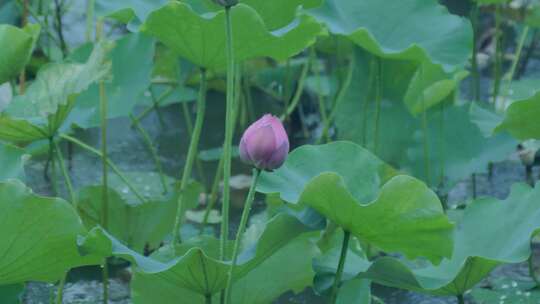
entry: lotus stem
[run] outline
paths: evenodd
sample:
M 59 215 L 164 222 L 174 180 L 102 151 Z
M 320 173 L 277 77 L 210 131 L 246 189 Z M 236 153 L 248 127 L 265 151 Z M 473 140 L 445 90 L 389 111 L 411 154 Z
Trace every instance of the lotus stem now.
M 220 242 L 220 260 L 227 260 L 226 244 L 228 239 L 229 231 L 230 187 L 231 163 L 231 149 L 233 137 L 234 121 L 234 111 L 235 95 L 234 91 L 235 87 L 235 64 L 233 40 L 233 30 L 231 14 L 231 7 L 225 7 L 226 27 L 226 47 L 227 69 L 226 113 L 225 132 L 225 138 L 223 148 L 224 165 L 223 180 L 223 192 L 222 215 Z M 222 300 L 224 300 L 224 294 L 222 291 Z
M 127 178 L 111 160 L 108 158 L 105 160 L 107 164 L 113 171 L 124 183 L 134 194 L 140 201 L 142 203 L 146 202 L 142 195 L 139 192 Z M 98 150 L 77 139 L 66 134 L 60 134 L 59 136 L 64 139 L 77 145 L 87 151 L 98 156 L 103 159 L 102 153 Z
M 130 117 L 134 126 L 138 131 L 141 135 L 144 142 L 153 159 L 155 167 L 158 172 L 160 176 L 160 180 L 162 184 L 164 194 L 168 192 L 168 188 L 165 176 L 161 162 L 159 159 L 157 152 L 148 133 L 142 126 L 139 122 L 132 114 Z
M 53 144 L 54 139 L 50 137 L 49 142 L 49 160 L 51 171 L 51 178 L 50 178 L 52 189 L 53 195 L 56 196 L 58 195 L 57 181 L 56 168 L 56 164 L 54 154 L 54 142 Z
M 63 300 L 63 294 L 64 288 L 67 278 L 68 271 L 67 273 L 66 271 L 62 277 L 59 282 L 58 286 L 57 291 L 55 302 L 57 304 L 62 304 Z
M 330 299 L 330 304 L 335 304 L 337 300 L 338 293 L 342 277 L 345 263 L 347 255 L 349 241 L 351 235 L 349 231 L 344 230 L 344 234 L 343 238 L 341 251 L 334 283 L 332 289 Z
M 54 150 L 64 178 L 65 182 L 70 198 L 71 202 L 76 210 L 77 210 L 77 206 L 76 197 L 72 184 L 71 179 L 68 173 L 62 153 L 58 143 L 53 140 Z
M 172 231 L 173 239 L 173 244 L 180 241 L 180 235 L 179 233 L 182 220 L 183 209 L 186 189 L 191 176 L 193 164 L 197 155 L 200 136 L 204 120 L 206 108 L 206 71 L 201 68 L 201 77 L 198 100 L 197 101 L 197 112 L 195 124 L 191 138 L 185 165 L 183 171 L 178 200 L 178 204 L 176 214 L 176 219 L 173 232 Z
M 286 109 L 285 113 L 280 116 L 281 121 L 286 121 L 292 113 L 296 108 L 299 102 L 303 92 L 305 84 L 306 77 L 311 66 L 313 62 L 313 56 L 310 55 L 308 61 L 304 64 L 300 75 L 295 93 L 290 103 Z
M 458 304 L 465 304 L 464 296 L 460 294 L 461 295 L 458 295 L 456 296 Z
M 510 91 L 510 87 L 512 83 L 516 70 L 517 67 L 519 63 L 524 43 L 528 35 L 529 30 L 529 26 L 525 26 L 523 30 L 519 39 L 518 45 L 516 49 L 511 67 L 511 68 L 507 77 L 507 84 L 505 90 L 503 94 L 503 101 L 506 99 Z
M 480 74 L 478 66 L 478 61 L 477 57 L 478 51 L 477 46 L 478 48 L 478 35 L 479 31 L 478 24 L 478 18 L 479 8 L 477 4 L 473 3 L 473 7 L 471 10 L 470 18 L 473 29 L 473 49 L 471 61 L 472 79 L 472 83 L 473 101 L 480 101 Z
M 370 93 L 374 87 L 376 71 L 377 67 L 377 59 L 373 54 L 370 63 L 368 85 L 366 97 L 362 106 L 362 133 L 363 131 L 362 138 L 362 146 L 367 147 L 367 125 L 369 104 L 371 95 Z
M 182 102 L 182 111 L 184 116 L 184 120 L 191 140 L 191 139 L 193 132 L 193 123 L 191 117 L 189 108 L 188 103 L 184 102 Z M 206 181 L 206 180 L 200 159 L 196 156 L 195 155 L 195 159 L 194 159 L 198 177 L 201 181 L 202 182 Z
M 236 267 L 240 245 L 252 206 L 254 200 L 255 190 L 261 171 L 255 167 L 252 171 L 252 180 L 250 188 L 246 199 L 237 233 L 233 249 L 232 261 L 228 275 L 227 286 L 225 294 L 226 303 L 231 303 L 231 292 L 234 272 L 234 268 Z
M 540 286 L 540 279 L 538 279 L 534 266 L 534 259 L 533 261 L 534 254 L 532 250 L 531 249 L 531 254 L 528 259 L 528 265 L 529 275 L 531 278 L 535 283 L 537 287 Z M 532 247 L 532 243 L 531 241 L 531 245 Z
M 493 91 L 492 96 L 494 104 L 495 103 L 499 94 L 501 78 L 502 68 L 502 42 L 501 19 L 502 19 L 501 12 L 501 5 L 496 3 L 495 8 L 495 40 L 496 46 L 495 50 L 494 73 L 494 78 Z
M 375 91 L 376 89 L 375 98 L 375 121 L 373 145 L 373 151 L 376 155 L 378 151 L 379 139 L 379 132 L 381 111 L 382 91 L 382 64 L 381 60 L 378 56 L 376 59 L 376 67 L 377 65 L 375 80 Z

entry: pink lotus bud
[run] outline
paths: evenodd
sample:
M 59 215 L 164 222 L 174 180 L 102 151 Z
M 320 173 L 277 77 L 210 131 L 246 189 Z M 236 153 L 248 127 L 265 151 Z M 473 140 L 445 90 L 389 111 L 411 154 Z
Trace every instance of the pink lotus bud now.
M 266 114 L 247 128 L 241 139 L 239 149 L 240 153 L 240 157 L 245 163 L 250 164 L 260 169 L 267 170 L 271 170 L 279 168 L 284 162 L 289 151 L 289 142 L 287 134 L 280 119 L 270 114 Z

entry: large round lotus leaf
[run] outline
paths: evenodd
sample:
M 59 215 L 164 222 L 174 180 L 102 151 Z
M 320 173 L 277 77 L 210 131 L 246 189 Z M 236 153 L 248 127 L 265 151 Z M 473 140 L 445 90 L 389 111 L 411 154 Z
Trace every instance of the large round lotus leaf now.
M 29 60 L 40 32 L 40 26 L 35 24 L 31 24 L 22 29 L 6 24 L 2 24 L 0 27 L 0 45 L 2 46 L 0 49 L 0 84 L 8 81 L 12 78 L 18 75 L 25 66 Z
M 263 20 L 268 30 L 275 30 L 284 27 L 295 19 L 297 9 L 301 6 L 304 8 L 311 8 L 319 6 L 324 1 L 320 0 L 276 0 L 272 1 L 262 0 L 240 0 L 240 2 L 250 6 L 256 10 Z
M 291 152 L 283 166 L 273 172 L 263 172 L 256 190 L 263 193 L 279 193 L 281 198 L 287 202 L 294 204 L 298 203 L 303 190 L 307 183 L 315 177 L 324 172 L 336 172 L 341 176 L 355 199 L 365 202 L 373 200 L 377 195 L 382 184 L 397 173 L 389 166 L 365 149 L 358 145 L 350 142 L 335 142 L 324 145 L 316 146 L 304 145 Z
M 61 278 L 68 269 L 78 266 L 98 264 L 102 261 L 94 256 L 80 257 L 77 248 L 77 236 L 86 232 L 78 216 L 70 204 L 60 198 L 48 198 L 35 195 L 19 181 L 10 181 L 0 184 L 0 240 L 0 285 L 12 284 L 29 281 L 37 281 L 54 282 Z
M 258 190 L 265 193 L 278 193 L 286 201 L 308 205 L 360 239 L 389 252 L 400 252 L 411 258 L 421 256 L 439 264 L 442 258 L 452 256 L 452 235 L 453 225 L 444 214 L 438 197 L 422 182 L 414 178 L 401 175 L 387 179 L 395 173 L 391 168 L 362 147 L 348 142 L 337 142 L 320 146 L 304 146 L 293 151 L 283 166 L 272 173 L 263 173 Z
M 142 253 L 145 248 L 150 249 L 157 248 L 168 233 L 172 230 L 176 216 L 178 193 L 163 196 L 159 199 L 152 198 L 142 204 L 136 198 L 130 200 L 121 196 L 116 190 L 109 189 L 108 220 L 107 231 L 116 238 L 137 252 Z M 102 207 L 102 186 L 90 186 L 80 189 L 78 197 L 78 211 L 85 226 L 90 229 L 101 223 Z M 202 187 L 199 183 L 193 182 L 188 185 L 185 194 L 183 212 L 198 205 L 199 196 L 202 191 Z M 161 189 L 159 184 L 157 189 Z
M 540 227 L 540 207 L 537 203 L 540 199 L 540 188 L 538 184 L 532 189 L 524 184 L 514 184 L 508 198 L 502 201 L 491 198 L 480 199 L 473 202 L 465 211 L 455 233 L 455 249 L 451 259 L 443 261 L 440 265 L 414 269 L 407 266 L 401 261 L 390 257 L 386 257 L 376 260 L 362 276 L 367 277 L 379 283 L 390 286 L 442 295 L 456 295 L 461 294 L 470 289 L 487 275 L 494 268 L 503 263 L 518 263 L 527 260 L 531 253 L 530 248 L 530 240 L 532 236 Z
M 252 269 L 244 276 L 234 283 L 231 296 L 232 303 L 239 304 L 268 304 L 284 293 L 291 290 L 297 293 L 312 285 L 314 273 L 312 267 L 312 260 L 318 253 L 317 247 L 310 239 L 310 234 L 304 234 L 290 241 L 256 267 Z M 186 289 L 179 288 L 166 282 L 164 278 L 154 275 L 135 273 L 132 285 L 132 296 L 135 304 L 168 303 L 175 303 L 177 299 L 184 299 L 186 303 L 199 304 L 205 303 L 203 295 L 195 293 Z M 213 296 L 213 302 L 219 303 L 219 293 Z
M 15 97 L 2 114 L 0 118 L 0 139 L 15 142 L 26 142 L 50 138 L 62 124 L 73 105 L 75 95 L 85 90 L 93 83 L 104 77 L 110 71 L 110 62 L 106 61 L 107 52 L 111 49 L 111 43 L 101 42 L 94 50 L 86 63 L 82 64 L 74 63 L 51 63 L 43 67 L 38 73 L 35 80 L 28 88 L 25 94 Z
M 141 33 L 132 33 L 124 36 L 115 42 L 115 46 L 110 53 L 110 58 L 112 62 L 111 75 L 111 80 L 105 83 L 105 89 L 108 106 L 108 118 L 128 117 L 150 84 L 152 69 L 152 59 L 155 49 L 155 40 L 148 36 Z M 99 104 L 99 86 L 96 83 L 80 94 L 68 120 L 68 123 L 75 124 L 80 127 L 86 128 L 99 126 L 100 121 Z M 92 44 L 88 44 L 84 49 L 79 51 L 85 60 L 90 53 Z
M 202 67 L 209 68 L 222 68 L 226 66 L 226 56 L 225 13 L 221 11 L 216 13 L 208 13 L 203 16 L 198 15 L 189 5 L 179 2 L 172 2 L 151 13 L 141 28 L 142 31 L 154 36 L 179 55 Z M 244 4 L 239 4 L 231 9 L 233 32 L 233 42 L 235 57 L 239 62 L 256 57 L 271 57 L 278 60 L 283 60 L 300 52 L 315 41 L 316 36 L 320 34 L 322 29 L 319 23 L 311 17 L 304 15 L 299 18 L 298 22 L 289 27 L 270 32 L 266 28 L 264 22 L 254 9 Z
M 347 36 L 358 45 L 381 57 L 419 61 L 428 61 L 441 65 L 447 70 L 451 70 L 457 67 L 463 67 L 469 58 L 472 46 L 472 29 L 470 23 L 467 19 L 452 15 L 441 5 L 435 0 L 388 0 L 382 6 L 380 0 L 328 0 L 319 8 L 308 12 L 326 24 L 332 33 Z
M 513 136 L 520 140 L 531 139 L 540 139 L 540 122 L 538 118 L 540 114 L 540 93 L 536 93 L 532 97 L 525 99 L 515 101 L 510 104 L 506 110 L 502 123 L 495 128 L 495 132 L 502 131 L 508 131 Z
M 357 51 L 356 58 L 357 67 L 354 72 L 350 87 L 343 100 L 337 108 L 335 121 L 339 138 L 356 142 L 369 149 L 386 162 L 426 182 L 431 186 L 438 187 L 443 180 L 445 186 L 449 187 L 473 173 L 487 172 L 488 163 L 501 160 L 514 150 L 516 142 L 507 134 L 486 134 L 486 128 L 497 122 L 489 122 L 492 112 L 480 113 L 473 107 L 474 111 L 469 109 L 469 105 L 453 105 L 453 95 L 446 96 L 426 112 L 427 132 L 427 143 L 423 128 L 423 114 L 412 115 L 421 103 L 407 103 L 408 98 L 421 95 L 425 97 L 438 95 L 437 88 L 446 91 L 444 83 L 448 84 L 454 81 L 441 79 L 438 72 L 428 72 L 436 66 L 425 64 L 423 76 L 421 75 L 422 66 L 409 61 L 395 60 L 381 60 L 382 72 L 382 97 L 378 133 L 378 147 L 374 148 L 375 136 L 375 116 L 376 109 L 373 90 L 369 85 L 371 57 Z M 427 85 L 420 95 L 416 85 Z
M 95 227 L 85 238 L 81 238 L 79 244 L 81 252 L 101 254 L 107 256 L 112 255 L 126 259 L 132 262 L 136 274 L 144 277 L 149 276 L 153 280 L 158 280 L 179 289 L 184 289 L 199 295 L 214 294 L 225 288 L 230 264 L 219 260 L 219 240 L 209 237 L 202 237 L 187 241 L 173 248 L 169 246 L 163 247 L 150 257 L 140 255 L 122 244 L 103 230 Z M 295 218 L 282 213 L 272 219 L 256 244 L 246 249 L 240 254 L 234 277 L 237 281 L 249 274 L 281 251 L 292 240 L 296 238 L 301 234 L 309 230 Z

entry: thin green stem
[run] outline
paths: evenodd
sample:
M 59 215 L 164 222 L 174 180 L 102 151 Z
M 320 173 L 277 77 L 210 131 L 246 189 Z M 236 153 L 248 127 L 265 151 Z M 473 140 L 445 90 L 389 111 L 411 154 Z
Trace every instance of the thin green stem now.
M 511 68 L 508 75 L 506 80 L 507 82 L 504 92 L 502 96 L 504 101 L 507 97 L 510 91 L 510 87 L 514 78 L 515 72 L 520 60 L 521 55 L 525 40 L 526 40 L 529 30 L 529 26 L 525 26 L 519 40 L 511 67 Z
M 226 23 L 226 46 L 227 68 L 227 80 L 226 105 L 225 138 L 223 148 L 224 159 L 223 186 L 222 220 L 221 224 L 220 247 L 220 260 L 227 260 L 226 244 L 228 239 L 229 231 L 230 187 L 231 163 L 231 149 L 233 137 L 234 119 L 234 111 L 235 95 L 234 91 L 235 85 L 235 65 L 233 41 L 233 33 L 230 7 L 225 7 Z
M 346 76 L 337 94 L 333 103 L 332 110 L 328 116 L 327 123 L 323 125 L 323 130 L 322 134 L 328 134 L 329 129 L 334 120 L 336 115 L 337 115 L 337 111 L 349 87 L 351 82 L 355 64 L 354 60 L 354 56 L 351 56 L 351 59 L 349 60 L 347 72 Z
M 496 45 L 495 49 L 494 72 L 494 80 L 492 96 L 494 102 L 496 101 L 499 94 L 501 78 L 502 70 L 502 42 L 501 19 L 502 19 L 501 12 L 501 4 L 496 4 L 495 9 L 495 41 Z
M 465 304 L 464 296 L 462 295 L 458 295 L 456 296 L 458 304 Z
M 537 277 L 536 272 L 534 266 L 534 259 L 533 261 L 534 254 L 532 250 L 531 249 L 531 254 L 528 259 L 528 265 L 529 275 L 531 278 L 535 283 L 537 287 L 540 286 L 540 279 Z
M 56 163 L 54 155 L 54 142 L 53 144 L 54 139 L 50 137 L 49 142 L 49 154 L 51 173 L 51 179 L 50 177 L 52 187 L 53 195 L 56 196 L 58 195 L 57 179 L 56 168 Z
M 212 295 L 210 294 L 205 294 L 205 304 L 212 304 Z
M 232 284 L 234 272 L 237 262 L 240 245 L 247 223 L 252 206 L 255 194 L 255 190 L 261 171 L 255 167 L 252 171 L 252 180 L 251 184 L 245 203 L 237 233 L 236 238 L 234 243 L 232 259 L 231 265 L 229 270 L 227 282 L 227 286 L 225 294 L 226 303 L 230 303 Z
M 188 132 L 190 137 L 190 142 L 193 132 L 193 123 L 191 117 L 188 103 L 184 102 L 182 102 L 182 111 L 184 116 L 184 120 L 186 124 L 186 128 Z M 199 179 L 203 182 L 206 180 L 200 159 L 197 156 L 195 159 L 195 164 L 197 172 Z
M 155 101 L 153 99 L 153 105 L 148 107 L 135 118 L 135 122 L 136 120 L 138 122 L 144 118 L 153 111 L 156 110 L 160 103 L 174 92 L 174 88 L 175 87 L 171 86 L 159 96 L 157 97 Z
M 102 79 L 99 83 L 99 94 L 100 116 L 101 143 L 102 167 L 102 193 L 101 216 L 101 226 L 107 231 L 109 224 L 109 196 L 108 183 L 108 166 L 107 162 L 108 158 L 107 139 L 108 108 L 105 84 Z M 109 294 L 109 288 L 108 283 L 109 277 L 107 260 L 105 257 L 102 267 L 103 297 L 103 303 L 108 304 Z M 97 23 L 96 28 L 96 40 L 101 40 L 103 34 L 104 20 L 100 19 Z
M 381 59 L 377 56 L 376 62 L 377 70 L 376 68 L 375 85 L 375 91 L 376 89 L 375 98 L 375 122 L 373 144 L 373 151 L 376 155 L 378 151 L 379 139 L 379 132 L 381 111 L 382 91 L 382 66 Z
M 477 188 L 476 177 L 476 173 L 472 173 L 471 175 L 472 193 L 472 198 L 475 199 L 477 198 Z
M 113 162 L 108 158 L 105 160 L 107 164 L 113 171 L 124 183 L 134 194 L 141 202 L 141 203 L 145 203 L 146 201 L 142 195 L 139 192 L 127 178 Z M 94 154 L 103 159 L 102 153 L 98 150 L 77 139 L 66 134 L 59 134 L 60 137 L 73 143 L 93 154 Z
M 341 282 L 343 272 L 347 254 L 349 241 L 351 236 L 349 231 L 344 231 L 344 236 L 343 238 L 341 251 L 334 283 L 332 289 L 329 304 L 335 304 L 337 300 L 338 293 Z
M 181 182 L 176 215 L 176 219 L 173 232 L 172 231 L 173 239 L 173 243 L 180 241 L 180 234 L 179 234 L 182 218 L 185 194 L 186 188 L 190 179 L 193 164 L 197 153 L 200 136 L 204 120 L 206 108 L 206 74 L 205 70 L 201 70 L 201 77 L 198 100 L 197 103 L 197 112 L 195 124 L 191 138 L 185 163 Z
M 93 22 L 94 24 L 94 14 L 95 0 L 87 0 L 86 17 L 86 25 L 85 38 L 87 42 L 91 42 L 92 40 L 92 31 L 94 27 Z
M 30 4 L 27 8 L 28 13 L 32 16 L 32 17 L 40 26 L 42 30 L 45 30 L 45 32 L 50 39 L 59 47 L 61 46 L 60 42 L 52 31 L 50 27 L 40 19 L 37 13 L 33 9 L 31 5 Z M 20 6 L 24 6 L 23 0 L 17 0 L 17 2 Z M 49 20 L 46 17 L 45 20 Z
M 219 183 L 221 180 L 223 172 L 224 160 L 224 153 L 222 153 L 217 167 L 213 182 L 211 189 L 210 199 L 208 204 L 207 204 L 201 227 L 201 233 L 206 225 L 207 225 L 210 212 L 213 208 L 217 200 L 219 187 Z M 240 103 L 237 99 L 235 102 L 235 110 L 233 114 L 233 133 L 235 132 L 237 123 Z M 237 75 L 237 78 L 240 78 L 240 75 Z M 238 94 L 236 97 L 239 98 Z M 237 69 L 237 74 L 239 71 Z
M 102 273 L 103 293 L 103 304 L 108 304 L 109 294 L 109 271 L 108 267 L 107 258 L 105 258 L 102 265 Z
M 368 81 L 367 93 L 364 101 L 362 107 L 362 133 L 363 131 L 362 138 L 362 146 L 367 147 L 367 128 L 368 112 L 371 95 L 370 93 L 374 90 L 374 86 L 377 70 L 377 60 L 376 56 L 372 55 L 370 62 Z
M 534 29 L 532 34 L 531 41 L 526 50 L 523 59 L 520 64 L 516 73 L 515 78 L 519 80 L 524 73 L 528 65 L 528 63 L 539 42 L 538 35 L 539 31 L 538 29 Z
M 138 131 L 141 135 L 144 142 L 153 159 L 156 169 L 159 173 L 164 193 L 168 193 L 168 188 L 164 173 L 163 168 L 155 147 L 153 144 L 151 139 L 148 133 L 136 119 L 132 114 L 130 117 L 134 126 Z
M 430 166 L 429 145 L 428 128 L 427 113 L 427 109 L 425 105 L 425 98 L 422 92 L 420 98 L 421 98 L 422 112 L 422 119 L 423 139 L 423 143 L 424 165 L 424 173 L 427 185 L 431 185 Z M 424 67 L 422 64 L 420 73 L 421 77 L 421 81 L 423 82 L 424 72 Z
M 303 92 L 305 85 L 305 81 L 309 70 L 312 64 L 313 60 L 313 56 L 310 55 L 308 61 L 304 64 L 300 75 L 295 93 L 290 103 L 283 114 L 279 117 L 283 121 L 287 121 L 289 117 L 296 108 L 299 102 Z
M 219 183 L 221 179 L 223 171 L 223 162 L 224 158 L 220 156 L 220 158 L 214 179 L 212 184 L 211 191 L 210 193 L 208 202 L 206 207 L 201 226 L 201 232 L 208 223 L 209 216 L 211 211 L 215 205 L 217 201 L 217 195 L 219 187 Z
M 322 92 L 321 73 L 318 63 L 314 70 L 316 81 L 317 98 L 318 102 L 319 110 L 323 126 L 329 125 L 326 103 L 326 99 Z M 318 138 L 317 143 L 324 141 L 328 141 L 327 129 L 323 128 L 320 138 Z M 317 56 L 316 51 L 314 45 L 310 51 L 310 56 L 313 57 L 316 62 L 317 60 Z
M 67 278 L 67 273 L 68 275 L 67 271 L 62 277 L 59 282 L 57 289 L 56 297 L 55 302 L 57 304 L 62 304 L 63 302 L 63 293 L 65 285 Z
M 54 148 L 55 153 L 63 175 L 65 182 L 70 198 L 71 202 L 77 211 L 77 206 L 76 197 L 72 184 L 70 176 L 69 176 L 61 150 L 57 142 L 53 140 Z
M 473 7 L 471 10 L 470 18 L 473 29 L 473 49 L 471 61 L 472 79 L 472 84 L 473 100 L 479 101 L 480 97 L 480 75 L 478 65 L 477 52 L 478 54 L 478 36 L 479 32 L 478 23 L 478 13 L 479 9 L 477 3 L 472 3 Z

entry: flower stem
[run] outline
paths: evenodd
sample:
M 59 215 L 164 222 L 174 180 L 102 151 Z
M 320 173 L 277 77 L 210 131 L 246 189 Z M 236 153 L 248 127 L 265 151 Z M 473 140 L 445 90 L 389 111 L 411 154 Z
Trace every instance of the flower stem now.
M 337 297 L 342 276 L 346 259 L 350 237 L 350 232 L 348 231 L 344 231 L 344 235 L 342 245 L 340 257 L 333 287 L 331 293 L 330 302 L 328 303 L 332 304 L 335 304 L 337 300 Z
M 57 182 L 56 169 L 56 163 L 54 155 L 54 142 L 53 144 L 54 139 L 51 137 L 49 140 L 49 156 L 51 172 L 51 182 L 53 194 L 55 196 L 59 195 L 58 194 Z
M 63 294 L 64 288 L 68 273 L 66 272 L 62 277 L 59 282 L 57 289 L 57 292 L 55 302 L 57 304 L 62 304 L 63 302 Z
M 376 91 L 375 96 L 375 122 L 373 144 L 373 151 L 376 155 L 378 151 L 379 139 L 379 132 L 381 111 L 382 91 L 382 65 L 380 57 L 376 57 L 376 61 L 375 88 Z
M 109 271 L 108 267 L 107 258 L 105 258 L 102 265 L 102 273 L 103 293 L 103 302 L 104 304 L 108 304 L 109 294 Z
M 250 213 L 254 198 L 255 190 L 261 171 L 255 167 L 252 172 L 252 180 L 251 184 L 245 203 L 237 233 L 233 249 L 232 261 L 228 275 L 227 286 L 225 294 L 226 303 L 230 303 L 231 292 L 233 279 L 234 269 L 236 267 L 238 256 L 240 244 L 242 240 L 243 233 L 246 227 L 248 219 Z
M 495 41 L 496 45 L 495 49 L 494 72 L 494 79 L 493 90 L 492 94 L 493 102 L 496 102 L 497 98 L 499 94 L 501 78 L 502 68 L 502 41 L 501 20 L 502 16 L 501 15 L 501 4 L 496 4 L 495 9 Z
M 461 295 L 458 295 L 456 296 L 458 304 L 465 304 L 464 296 L 460 294 Z
M 480 75 L 478 65 L 477 52 L 478 54 L 478 36 L 479 32 L 478 23 L 478 15 L 479 9 L 477 4 L 473 2 L 473 6 L 471 10 L 470 17 L 471 22 L 473 30 L 473 46 L 471 62 L 472 78 L 472 83 L 473 101 L 479 101 L 480 97 Z
M 138 120 L 132 115 L 130 115 L 131 120 L 133 125 L 138 131 L 141 135 L 144 142 L 154 161 L 155 167 L 159 174 L 163 189 L 164 193 L 168 192 L 167 182 L 166 181 L 162 165 L 160 161 L 156 150 L 148 133 L 142 126 Z
M 54 148 L 55 153 L 60 167 L 68 190 L 71 202 L 76 210 L 77 210 L 77 205 L 75 193 L 66 167 L 65 164 L 63 156 L 59 146 L 57 142 L 53 140 Z
M 173 239 L 173 243 L 181 240 L 179 232 L 182 219 L 184 200 L 185 196 L 184 194 L 190 178 L 193 165 L 197 153 L 200 136 L 204 120 L 206 107 L 206 71 L 201 68 L 201 77 L 198 100 L 197 103 L 197 112 L 195 124 L 191 138 L 185 163 L 181 182 L 176 215 L 176 219 L 173 232 L 172 231 Z
M 507 84 L 503 93 L 503 100 L 505 100 L 508 95 L 510 91 L 510 87 L 512 83 L 518 64 L 519 64 L 522 51 L 525 41 L 528 35 L 529 30 L 529 26 L 525 26 L 519 39 L 518 45 L 515 53 L 511 68 L 508 75 L 507 76 Z
M 234 92 L 235 84 L 235 66 L 233 40 L 233 30 L 231 16 L 231 7 L 225 7 L 226 25 L 226 40 L 227 74 L 226 108 L 225 137 L 223 148 L 224 165 L 223 180 L 223 192 L 222 215 L 220 242 L 220 259 L 223 260 L 227 259 L 226 244 L 228 239 L 229 229 L 230 190 L 229 186 L 231 171 L 231 148 L 233 137 L 234 119 L 234 106 L 235 96 Z
M 299 102 L 303 92 L 305 84 L 306 77 L 311 66 L 313 61 L 313 56 L 309 56 L 308 60 L 303 66 L 295 93 L 290 103 L 283 114 L 280 116 L 280 120 L 286 121 L 292 113 L 296 108 Z
M 107 164 L 124 183 L 134 194 L 142 203 L 146 202 L 142 195 L 138 191 L 131 183 L 127 178 L 111 160 L 108 158 L 105 160 Z M 102 153 L 98 150 L 77 139 L 66 134 L 60 134 L 59 136 L 64 139 L 77 145 L 87 151 L 94 154 L 103 159 Z
M 190 135 L 190 142 L 192 137 L 193 131 L 193 123 L 191 117 L 189 108 L 188 103 L 184 102 L 182 102 L 182 110 L 184 117 L 184 118 L 188 132 Z M 203 169 L 202 170 L 202 165 L 199 158 L 195 156 L 195 164 L 197 172 L 198 177 L 199 179 L 203 184 L 204 185 L 206 180 Z
M 109 219 L 108 176 L 108 166 L 107 161 L 108 157 L 107 146 L 107 118 L 108 108 L 107 99 L 104 80 L 99 80 L 99 95 L 101 130 L 102 179 L 102 194 L 101 217 L 101 225 L 106 231 L 108 228 Z M 109 292 L 108 287 L 108 268 L 107 259 L 104 259 L 102 266 L 103 298 L 103 303 L 107 304 Z M 100 19 L 97 24 L 96 29 L 96 40 L 100 40 L 102 37 L 104 23 L 103 19 Z
M 205 294 L 205 304 L 212 304 L 212 295 L 210 294 Z

